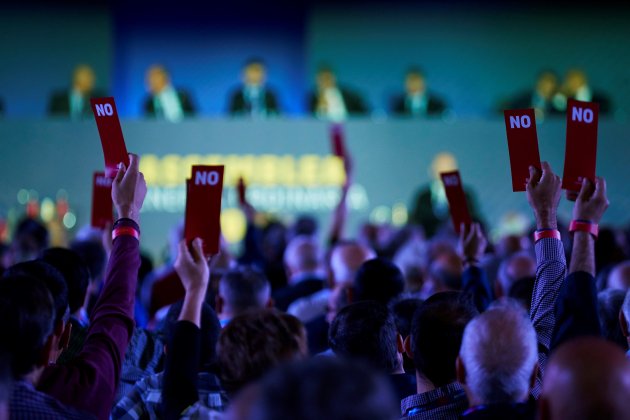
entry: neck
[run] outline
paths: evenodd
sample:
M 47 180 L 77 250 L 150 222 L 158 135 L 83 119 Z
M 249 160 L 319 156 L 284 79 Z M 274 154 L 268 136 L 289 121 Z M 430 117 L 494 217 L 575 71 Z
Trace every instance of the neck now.
M 417 393 L 420 394 L 436 389 L 436 388 L 432 382 L 426 378 L 420 373 L 416 370 L 417 389 Z

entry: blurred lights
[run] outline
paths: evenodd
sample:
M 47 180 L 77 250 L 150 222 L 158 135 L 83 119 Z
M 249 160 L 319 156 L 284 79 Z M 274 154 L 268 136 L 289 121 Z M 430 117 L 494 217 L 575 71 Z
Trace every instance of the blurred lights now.
M 55 215 L 55 205 L 53 201 L 49 198 L 43 199 L 41 204 L 40 213 L 41 217 L 44 222 L 48 223 L 52 221 Z
M 69 211 L 64 215 L 63 220 L 63 224 L 67 229 L 71 229 L 76 225 L 77 219 L 75 215 L 71 212 Z
M 18 192 L 17 197 L 18 203 L 22 205 L 24 205 L 28 202 L 29 198 L 29 194 L 27 190 L 25 189 L 20 189 Z

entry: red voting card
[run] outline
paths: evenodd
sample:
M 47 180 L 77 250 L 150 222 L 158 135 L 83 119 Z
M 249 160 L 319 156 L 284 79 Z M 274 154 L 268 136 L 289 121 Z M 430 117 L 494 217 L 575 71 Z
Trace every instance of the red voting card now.
M 119 119 L 117 113 L 115 102 L 113 97 L 105 98 L 92 98 L 90 101 L 97 125 L 105 158 L 105 173 L 107 177 L 114 178 L 118 170 L 118 163 L 123 162 L 128 168 L 129 164 L 129 159 Z
M 104 172 L 95 172 L 93 175 L 93 183 L 92 206 L 91 223 L 92 227 L 104 229 L 109 223 L 110 227 L 113 223 L 113 216 L 112 187 L 112 180 L 106 177 Z
M 220 226 L 221 204 L 223 184 L 224 166 L 216 166 L 194 165 L 192 169 L 192 177 L 187 183 L 186 217 L 184 233 L 187 242 L 191 243 L 193 239 L 198 237 L 202 239 L 204 244 L 204 255 L 209 256 L 219 253 L 220 237 Z
M 472 222 L 466 198 L 463 188 L 459 171 L 444 172 L 440 174 L 445 190 L 446 195 L 449 205 L 452 220 L 454 225 L 455 230 L 459 235 L 461 222 L 469 226 Z
M 541 168 L 535 119 L 535 114 L 533 109 L 527 109 L 523 110 L 505 110 L 504 114 L 508 140 L 508 144 L 512 177 L 513 191 L 526 191 L 526 186 L 527 178 L 529 178 L 529 166 L 533 166 L 539 169 Z
M 591 102 L 583 102 L 570 99 L 567 106 L 567 127 L 565 157 L 564 171 L 562 179 L 562 188 L 567 190 L 580 191 L 584 176 L 594 182 L 596 170 L 597 136 L 599 104 Z
M 331 126 L 331 144 L 334 155 L 339 157 L 345 160 L 347 154 L 344 139 L 343 126 L 339 124 L 335 124 Z
M 239 204 L 242 205 L 246 204 L 246 185 L 244 181 L 243 177 L 240 177 L 238 181 L 237 187 Z

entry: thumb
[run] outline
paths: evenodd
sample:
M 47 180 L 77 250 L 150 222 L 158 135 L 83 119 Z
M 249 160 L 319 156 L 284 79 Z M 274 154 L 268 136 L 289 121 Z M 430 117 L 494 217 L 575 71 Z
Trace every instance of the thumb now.
M 119 165 L 118 172 L 117 172 L 115 177 L 114 180 L 115 183 L 120 183 L 124 177 L 124 176 L 126 172 L 126 167 L 124 163 L 122 161 Z
M 203 245 L 203 240 L 199 238 L 195 238 L 193 241 L 192 251 L 192 255 L 195 262 L 202 261 L 204 260 Z
M 589 190 L 590 188 L 589 181 L 586 177 L 584 178 L 583 179 L 582 184 L 576 201 L 586 201 L 588 200 Z

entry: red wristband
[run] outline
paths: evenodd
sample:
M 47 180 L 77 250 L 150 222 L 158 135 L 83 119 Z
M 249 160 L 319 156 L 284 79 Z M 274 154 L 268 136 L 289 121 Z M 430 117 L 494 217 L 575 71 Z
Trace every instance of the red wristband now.
M 135 228 L 131 227 L 124 226 L 122 227 L 118 227 L 112 230 L 112 240 L 113 240 L 120 236 L 127 235 L 132 236 L 139 240 L 139 233 Z
M 572 220 L 569 227 L 569 232 L 572 233 L 576 231 L 580 231 L 589 233 L 596 239 L 598 236 L 598 224 L 589 221 L 579 220 Z
M 548 238 L 554 238 L 560 240 L 561 238 L 560 232 L 556 229 L 545 229 L 547 230 L 535 231 L 534 236 L 535 242 L 537 242 L 541 239 Z

